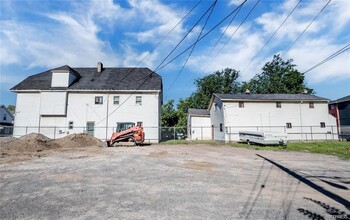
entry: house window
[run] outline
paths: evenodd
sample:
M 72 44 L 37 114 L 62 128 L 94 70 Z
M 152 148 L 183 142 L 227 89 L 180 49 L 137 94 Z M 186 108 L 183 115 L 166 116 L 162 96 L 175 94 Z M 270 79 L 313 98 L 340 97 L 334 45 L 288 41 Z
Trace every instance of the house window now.
M 309 102 L 309 108 L 314 108 L 314 103 L 313 102 Z
M 74 122 L 73 121 L 69 121 L 68 125 L 68 129 L 73 129 Z
M 142 96 L 136 96 L 136 105 L 142 105 Z
M 276 108 L 281 108 L 281 102 L 276 102 Z
M 101 96 L 95 96 L 95 104 L 103 104 L 103 97 Z
M 215 108 L 214 111 L 216 112 L 218 107 L 217 104 L 218 103 L 215 103 L 214 108 Z
M 292 128 L 292 123 L 286 123 L 286 127 L 288 128 Z
M 118 105 L 119 105 L 119 103 L 120 97 L 118 96 L 114 96 L 113 99 L 113 104 Z
M 224 124 L 220 123 L 220 132 L 223 132 L 223 125 Z
M 143 122 L 137 122 L 137 126 L 142 126 L 143 124 Z
M 5 113 L 3 116 L 3 120 L 6 121 L 7 119 L 7 115 Z
M 239 102 L 239 108 L 244 108 L 244 102 Z
M 320 122 L 320 126 L 321 128 L 325 128 L 325 122 Z

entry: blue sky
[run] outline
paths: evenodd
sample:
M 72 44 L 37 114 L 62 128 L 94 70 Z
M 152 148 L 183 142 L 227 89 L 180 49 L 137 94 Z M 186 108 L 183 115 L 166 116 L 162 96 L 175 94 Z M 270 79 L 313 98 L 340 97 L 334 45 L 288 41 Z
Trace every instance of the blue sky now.
M 100 60 L 106 67 L 134 67 L 158 44 L 181 19 L 198 1 L 188 0 L 173 1 L 151 0 L 124 0 L 120 1 L 104 0 L 85 1 L 81 0 L 31 0 L 1 0 L 0 51 L 0 79 L 1 87 L 0 104 L 15 104 L 15 95 L 8 90 L 30 75 L 67 64 L 72 67 L 95 67 Z M 285 54 L 286 50 L 327 2 L 327 0 L 303 0 L 272 39 L 254 60 L 255 56 L 298 2 L 297 0 L 261 0 L 244 23 L 238 27 L 257 0 L 247 0 L 229 27 L 230 18 L 199 42 L 181 73 L 180 70 L 188 56 L 188 52 L 157 72 L 163 77 L 164 91 L 164 101 L 188 97 L 195 89 L 193 80 L 227 67 L 241 71 L 241 81 L 248 80 L 261 71 L 261 67 L 277 53 L 283 54 L 284 59 L 293 58 L 299 72 L 305 71 L 346 45 L 350 43 L 350 0 L 333 0 L 293 47 Z M 307 85 L 315 90 L 317 95 L 331 99 L 336 99 L 350 94 L 350 50 L 306 74 Z M 192 13 L 166 37 L 158 47 L 143 60 L 139 67 L 148 67 L 153 70 L 157 67 L 193 25 L 214 1 L 202 0 Z M 202 34 L 204 34 L 240 4 L 243 0 L 219 0 Z M 169 59 L 177 55 L 196 40 L 204 24 L 205 17 L 173 53 Z M 222 39 L 214 46 L 222 33 L 224 33 Z M 179 73 L 178 79 L 174 81 Z

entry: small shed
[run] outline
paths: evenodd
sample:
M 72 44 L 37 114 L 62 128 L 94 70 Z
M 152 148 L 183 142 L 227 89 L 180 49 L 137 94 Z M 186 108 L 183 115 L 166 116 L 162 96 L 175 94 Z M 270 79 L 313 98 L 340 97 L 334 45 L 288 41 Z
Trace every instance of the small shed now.
M 188 109 L 188 117 L 187 121 L 188 129 L 188 139 L 193 140 L 212 140 L 212 128 L 211 123 L 210 114 L 209 110 L 205 109 L 195 109 L 192 108 Z

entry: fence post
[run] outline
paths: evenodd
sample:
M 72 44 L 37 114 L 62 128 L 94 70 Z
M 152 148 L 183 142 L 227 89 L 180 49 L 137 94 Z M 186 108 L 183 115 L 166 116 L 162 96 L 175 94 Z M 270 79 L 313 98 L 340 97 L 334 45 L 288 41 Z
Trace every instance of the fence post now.
M 175 127 L 173 127 L 174 131 L 174 141 L 176 139 L 175 134 Z
M 332 138 L 334 141 L 334 133 L 333 126 L 331 126 L 332 134 Z
M 28 129 L 27 125 L 26 127 L 26 133 L 25 133 L 27 136 Z
M 56 127 L 54 127 L 54 139 L 56 139 Z
M 203 127 L 201 127 L 201 140 L 203 140 Z
M 311 141 L 313 141 L 313 133 L 312 126 L 310 126 L 311 137 Z

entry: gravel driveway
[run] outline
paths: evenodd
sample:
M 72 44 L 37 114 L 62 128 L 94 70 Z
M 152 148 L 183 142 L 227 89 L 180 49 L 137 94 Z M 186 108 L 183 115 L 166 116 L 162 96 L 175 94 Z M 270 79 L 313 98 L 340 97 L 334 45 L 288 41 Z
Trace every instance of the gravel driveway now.
M 60 150 L 47 156 L 26 161 L 0 164 L 0 219 L 20 218 L 25 219 L 70 219 L 74 218 L 83 219 L 242 219 L 350 219 L 350 162 L 331 156 L 291 152 L 258 151 L 228 147 L 213 147 L 204 145 L 186 146 L 177 145 L 169 146 L 155 145 L 143 147 Z

